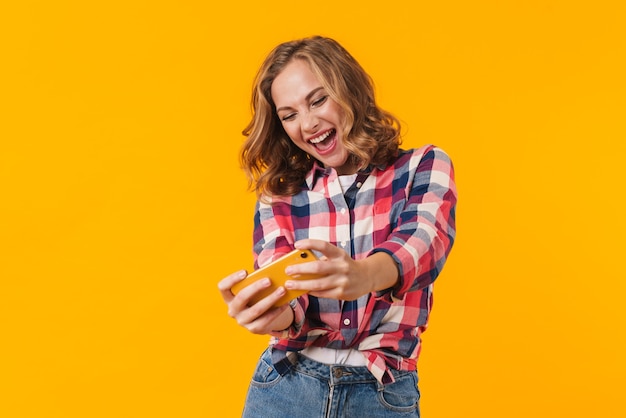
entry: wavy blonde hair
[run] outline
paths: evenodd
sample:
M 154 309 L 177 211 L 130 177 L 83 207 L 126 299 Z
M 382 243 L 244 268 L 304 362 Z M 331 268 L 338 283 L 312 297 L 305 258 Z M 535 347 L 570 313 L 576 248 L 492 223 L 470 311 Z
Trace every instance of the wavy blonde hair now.
M 240 162 L 249 179 L 249 186 L 260 196 L 293 195 L 299 192 L 305 177 L 314 164 L 313 158 L 296 146 L 284 131 L 271 95 L 271 85 L 279 73 L 294 59 L 306 61 L 329 95 L 345 111 L 344 144 L 356 166 L 361 170 L 371 164 L 388 164 L 396 156 L 401 142 L 399 121 L 391 114 L 381 109 L 376 105 L 372 80 L 359 64 L 341 45 L 332 39 L 316 36 L 279 44 L 267 57 L 257 73 L 252 94 L 252 119 L 243 132 L 246 137 L 240 156 Z

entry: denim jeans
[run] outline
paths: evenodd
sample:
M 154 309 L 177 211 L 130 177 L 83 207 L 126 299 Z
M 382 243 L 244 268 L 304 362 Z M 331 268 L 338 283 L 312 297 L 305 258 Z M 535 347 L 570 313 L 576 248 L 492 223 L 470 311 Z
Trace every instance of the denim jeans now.
M 357 367 L 323 364 L 298 354 L 297 362 L 282 377 L 274 368 L 271 361 L 271 349 L 267 349 L 262 355 L 257 365 L 249 387 L 243 414 L 243 418 L 336 418 L 419 417 L 419 395 L 417 371 L 392 371 L 396 382 L 385 385 L 379 384 L 366 367 Z

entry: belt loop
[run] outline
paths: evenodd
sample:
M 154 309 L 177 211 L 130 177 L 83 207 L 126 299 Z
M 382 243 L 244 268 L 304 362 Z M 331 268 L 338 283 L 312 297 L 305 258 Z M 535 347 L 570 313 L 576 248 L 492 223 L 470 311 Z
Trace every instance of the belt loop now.
M 296 353 L 292 352 L 285 352 L 272 349 L 271 353 L 272 355 L 272 361 L 276 370 L 280 375 L 284 375 L 288 373 L 291 368 L 297 363 Z

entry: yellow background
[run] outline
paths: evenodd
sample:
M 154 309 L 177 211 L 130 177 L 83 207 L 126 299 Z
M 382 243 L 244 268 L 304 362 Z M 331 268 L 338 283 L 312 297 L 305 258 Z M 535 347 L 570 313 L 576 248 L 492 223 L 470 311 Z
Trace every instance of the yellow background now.
M 626 417 L 623 394 L 626 372 L 624 234 L 624 178 L 626 94 L 626 12 L 623 1 L 362 1 L 273 2 L 123 1 L 92 2 L 62 0 L 3 2 L 0 12 L 0 417 L 238 417 L 253 366 L 267 339 L 248 334 L 228 318 L 215 284 L 233 270 L 251 267 L 251 230 L 254 199 L 238 166 L 237 155 L 248 118 L 251 81 L 262 59 L 277 42 L 314 34 L 333 36 L 348 48 L 374 78 L 381 106 L 393 111 L 404 122 L 405 148 L 433 142 L 447 150 L 455 162 L 459 187 L 458 240 L 436 288 L 434 311 L 419 364 L 423 416 L 430 418 L 469 417 Z

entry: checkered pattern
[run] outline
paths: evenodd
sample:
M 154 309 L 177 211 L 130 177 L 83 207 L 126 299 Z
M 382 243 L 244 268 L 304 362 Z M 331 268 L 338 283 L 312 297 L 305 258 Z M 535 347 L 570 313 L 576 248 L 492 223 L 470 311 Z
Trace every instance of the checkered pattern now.
M 455 237 L 455 217 L 456 193 L 453 168 L 448 155 L 439 148 L 429 145 L 418 149 L 402 150 L 394 163 L 384 167 L 372 167 L 358 174 L 356 181 L 344 195 L 335 170 L 316 166 L 310 172 L 301 192 L 294 196 L 273 198 L 271 204 L 258 203 L 255 216 L 254 244 L 255 266 L 262 266 L 293 249 L 294 241 L 306 238 L 321 239 L 342 248 L 358 261 L 375 252 L 387 252 L 396 261 L 400 274 L 398 284 L 391 289 L 362 296 L 357 301 L 345 302 L 304 295 L 291 302 L 295 313 L 295 322 L 288 330 L 272 335 L 273 357 L 276 364 L 287 359 L 287 354 L 311 345 L 338 349 L 356 348 L 365 355 L 369 369 L 382 384 L 394 380 L 388 368 L 406 370 L 415 369 L 421 345 L 421 333 L 426 329 L 432 302 L 433 283 L 442 269 Z

